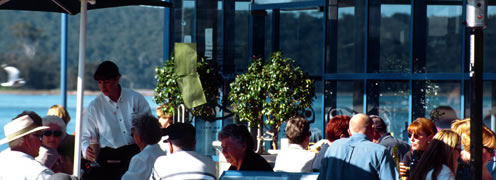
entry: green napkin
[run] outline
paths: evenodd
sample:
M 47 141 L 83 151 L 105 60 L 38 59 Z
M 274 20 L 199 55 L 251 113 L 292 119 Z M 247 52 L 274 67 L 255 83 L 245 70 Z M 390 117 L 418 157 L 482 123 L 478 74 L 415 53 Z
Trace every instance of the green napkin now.
M 178 83 L 184 102 L 185 106 L 190 109 L 201 105 L 206 103 L 206 100 L 198 73 L 197 72 L 197 58 L 196 43 L 175 43 L 174 49 L 175 61 L 175 73 L 180 76 Z

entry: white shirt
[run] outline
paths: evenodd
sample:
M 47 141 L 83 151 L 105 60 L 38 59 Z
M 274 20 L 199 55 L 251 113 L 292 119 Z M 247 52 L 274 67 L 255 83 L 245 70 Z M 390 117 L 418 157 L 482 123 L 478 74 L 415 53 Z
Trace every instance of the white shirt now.
M 214 161 L 209 157 L 198 153 L 194 151 L 179 151 L 168 155 L 159 157 L 155 162 L 154 166 L 153 175 L 157 179 L 166 179 L 170 180 L 175 179 L 181 180 L 186 179 L 215 179 L 216 175 L 216 165 Z
M 165 142 L 163 141 L 168 139 L 168 136 L 162 136 L 161 140 L 157 143 L 166 154 L 169 154 L 170 152 L 170 146 L 168 142 Z
M 83 157 L 86 158 L 86 150 L 88 147 L 90 142 L 90 138 L 96 136 L 96 129 L 98 129 L 100 148 L 110 147 L 115 149 L 126 145 L 135 144 L 134 140 L 131 136 L 132 118 L 145 113 L 151 114 L 150 106 L 142 95 L 136 92 L 126 88 L 121 88 L 121 95 L 116 103 L 102 93 L 93 100 L 87 108 L 83 116 L 82 127 L 81 148 L 83 153 Z
M 160 156 L 163 156 L 167 154 L 162 150 L 158 144 L 154 144 L 152 145 L 148 145 L 139 153 L 132 157 L 128 169 L 121 179 L 124 180 L 142 180 L 149 179 L 154 165 L 155 160 Z
M 54 173 L 44 165 L 37 161 L 31 156 L 23 152 L 7 150 L 0 153 L 0 180 L 44 180 L 50 178 L 48 177 L 54 174 Z
M 455 176 L 449 167 L 443 164 L 442 167 L 442 168 L 437 177 L 438 180 L 455 180 Z M 431 178 L 433 171 L 433 169 L 431 169 L 427 174 L 425 179 L 427 180 L 431 180 L 433 178 Z
M 291 144 L 285 149 L 280 151 L 277 156 L 275 162 L 274 171 L 293 172 L 312 172 L 312 164 L 315 157 L 315 153 L 305 150 L 301 145 L 297 144 Z

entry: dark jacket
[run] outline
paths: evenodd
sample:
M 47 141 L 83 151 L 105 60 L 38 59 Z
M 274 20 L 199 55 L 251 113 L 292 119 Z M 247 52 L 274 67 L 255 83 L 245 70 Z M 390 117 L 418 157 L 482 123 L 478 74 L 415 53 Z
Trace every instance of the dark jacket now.
M 243 161 L 241 166 L 240 171 L 273 171 L 273 169 L 267 161 L 261 156 L 251 151 L 248 151 Z M 236 167 L 231 165 L 229 169 L 230 170 L 237 170 L 237 168 Z

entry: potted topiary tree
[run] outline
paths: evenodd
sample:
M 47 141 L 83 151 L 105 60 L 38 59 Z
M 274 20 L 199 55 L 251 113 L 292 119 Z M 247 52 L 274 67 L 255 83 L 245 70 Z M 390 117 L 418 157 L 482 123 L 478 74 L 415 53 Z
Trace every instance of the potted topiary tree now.
M 271 55 L 270 59 L 264 66 L 260 58 L 254 59 L 252 63 L 248 68 L 248 72 L 237 76 L 234 82 L 230 84 L 231 90 L 228 97 L 232 104 L 233 111 L 239 120 L 249 122 L 250 127 L 258 127 L 257 149 L 257 153 L 263 153 L 262 142 L 262 133 L 265 126 L 269 126 L 272 135 L 272 148 L 277 149 L 278 132 L 282 123 L 291 117 L 296 115 L 311 106 L 315 93 L 312 80 L 295 63 L 293 59 L 283 57 L 281 52 L 276 52 Z
M 175 110 L 179 105 L 184 103 L 178 83 L 180 76 L 175 73 L 175 57 L 171 56 L 162 66 L 155 68 L 156 73 L 155 78 L 157 82 L 155 90 L 154 101 L 159 105 L 161 105 L 164 114 L 175 115 Z M 215 120 L 215 106 L 220 96 L 219 90 L 222 86 L 223 80 L 222 76 L 220 75 L 218 66 L 214 63 L 210 61 L 206 61 L 201 57 L 197 62 L 197 71 L 199 75 L 204 94 L 208 103 L 191 109 L 186 109 L 187 111 L 192 113 L 193 116 L 198 117 L 203 120 Z

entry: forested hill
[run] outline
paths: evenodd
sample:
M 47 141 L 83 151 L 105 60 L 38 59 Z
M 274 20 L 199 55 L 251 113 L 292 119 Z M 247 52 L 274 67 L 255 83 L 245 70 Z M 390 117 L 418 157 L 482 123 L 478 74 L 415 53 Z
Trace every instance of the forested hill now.
M 86 88 L 90 90 L 97 90 L 96 84 L 92 79 L 92 73 L 100 62 L 104 60 L 112 60 L 118 64 L 123 74 L 121 82 L 126 87 L 153 89 L 155 84 L 154 77 L 154 67 L 161 64 L 163 52 L 163 9 L 144 7 L 123 7 L 117 8 L 88 11 L 87 28 L 86 77 Z M 0 64 L 14 65 L 20 69 L 21 75 L 27 82 L 23 89 L 57 89 L 59 85 L 59 76 L 60 64 L 59 60 L 60 50 L 60 13 L 54 13 L 19 11 L 9 11 L 1 10 L 0 17 Z M 77 63 L 78 59 L 79 27 L 80 15 L 68 16 L 68 89 L 76 89 Z M 4 83 L 7 74 L 2 70 L 0 74 L 0 81 Z

